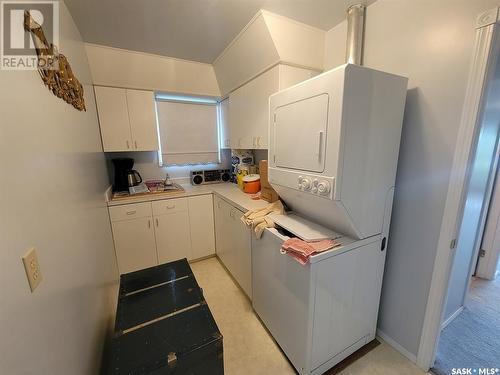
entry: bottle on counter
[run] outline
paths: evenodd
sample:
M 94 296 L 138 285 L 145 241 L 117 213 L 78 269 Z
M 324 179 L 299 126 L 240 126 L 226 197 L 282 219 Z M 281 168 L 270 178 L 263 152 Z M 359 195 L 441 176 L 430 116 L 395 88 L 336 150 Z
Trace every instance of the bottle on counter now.
M 237 180 L 238 187 L 242 190 L 243 190 L 244 186 L 243 181 L 243 177 L 249 174 L 249 167 L 245 165 L 242 165 L 238 167 Z

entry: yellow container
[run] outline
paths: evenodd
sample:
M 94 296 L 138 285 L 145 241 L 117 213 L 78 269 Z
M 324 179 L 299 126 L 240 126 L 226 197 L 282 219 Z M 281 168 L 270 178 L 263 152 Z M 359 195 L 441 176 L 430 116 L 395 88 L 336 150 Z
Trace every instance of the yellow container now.
M 238 171 L 237 178 L 237 184 L 240 189 L 243 190 L 243 180 L 244 174 L 240 171 L 239 173 Z

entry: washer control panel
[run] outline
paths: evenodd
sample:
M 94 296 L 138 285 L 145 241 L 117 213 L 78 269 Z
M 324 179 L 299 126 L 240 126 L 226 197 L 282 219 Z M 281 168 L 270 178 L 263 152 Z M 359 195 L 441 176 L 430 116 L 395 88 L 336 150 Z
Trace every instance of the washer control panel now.
M 302 176 L 302 175 L 298 177 L 298 189 L 302 191 L 308 192 L 324 196 L 329 196 L 331 189 L 331 185 L 329 181 L 307 176 Z

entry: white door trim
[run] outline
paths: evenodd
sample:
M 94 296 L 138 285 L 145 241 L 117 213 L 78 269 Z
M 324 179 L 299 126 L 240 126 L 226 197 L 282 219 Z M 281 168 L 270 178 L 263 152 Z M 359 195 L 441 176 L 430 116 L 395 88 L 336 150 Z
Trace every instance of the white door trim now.
M 465 191 L 469 161 L 474 151 L 478 133 L 480 129 L 479 117 L 483 102 L 484 85 L 491 70 L 491 54 L 494 38 L 497 33 L 498 7 L 482 14 L 478 17 L 476 35 L 472 61 L 458 136 L 451 173 L 434 266 L 417 358 L 417 365 L 426 371 L 433 365 L 439 337 L 454 253 L 451 249 L 455 244 L 461 221 L 465 198 Z

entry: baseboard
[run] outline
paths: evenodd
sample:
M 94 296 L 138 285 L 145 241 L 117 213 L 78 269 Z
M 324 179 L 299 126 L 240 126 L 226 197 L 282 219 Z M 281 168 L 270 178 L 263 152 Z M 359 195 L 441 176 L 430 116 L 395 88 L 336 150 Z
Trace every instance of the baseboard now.
M 447 319 L 443 322 L 441 326 L 441 330 L 443 330 L 448 325 L 463 311 L 464 307 L 465 306 L 462 306 L 456 311 Z
M 393 339 L 389 336 L 379 329 L 377 329 L 377 336 L 378 336 L 389 345 L 392 347 L 401 354 L 415 364 L 417 359 L 416 355 L 415 355 L 404 348 Z

